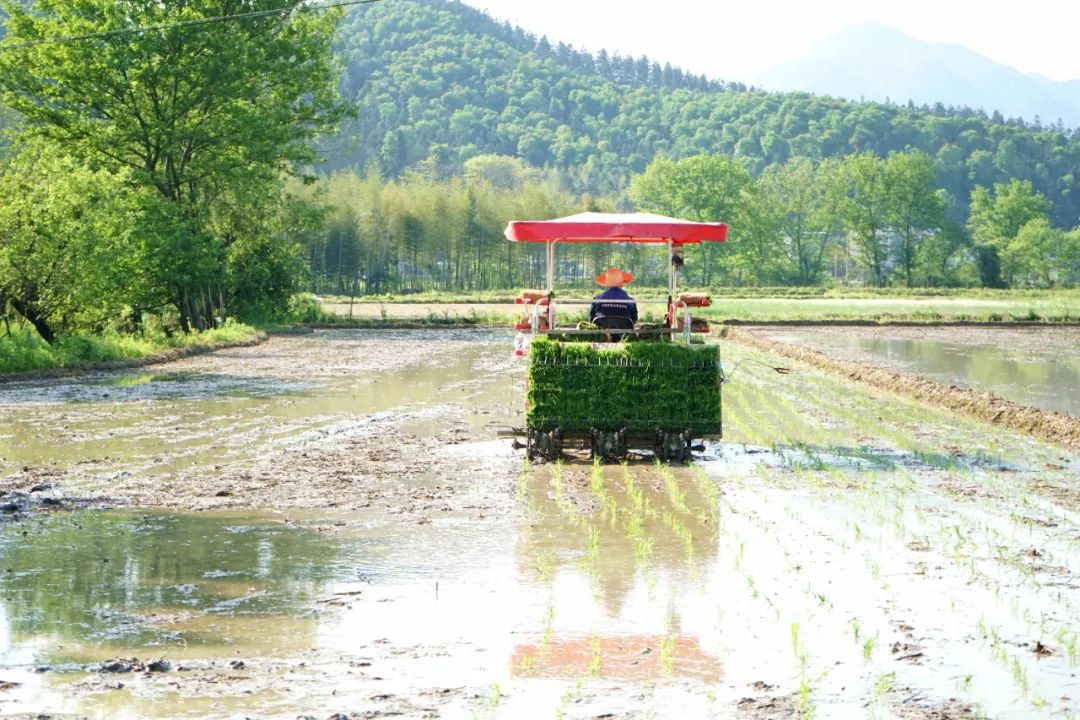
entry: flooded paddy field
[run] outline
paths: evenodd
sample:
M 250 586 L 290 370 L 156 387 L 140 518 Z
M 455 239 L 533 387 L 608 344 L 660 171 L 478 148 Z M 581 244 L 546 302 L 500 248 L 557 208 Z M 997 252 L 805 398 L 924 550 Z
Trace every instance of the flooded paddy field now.
M 917 327 L 891 327 L 759 328 L 754 332 L 773 340 L 811 347 L 842 359 L 866 362 L 949 384 L 954 384 L 997 395 L 1017 403 L 1080 416 L 1080 327 L 1051 327 L 1033 328 Z
M 710 443 L 693 467 L 657 466 L 646 459 L 602 468 L 580 460 L 531 467 L 496 430 L 519 422 L 524 365 L 510 356 L 507 338 L 488 334 L 332 332 L 288 337 L 152 369 L 0 387 L 0 474 L 7 497 L 50 498 L 51 504 L 7 502 L 0 545 L 0 716 L 113 718 L 560 717 L 1072 718 L 1080 707 L 1080 454 L 795 365 L 786 377 L 763 367 L 780 359 L 726 343 L 725 441 Z

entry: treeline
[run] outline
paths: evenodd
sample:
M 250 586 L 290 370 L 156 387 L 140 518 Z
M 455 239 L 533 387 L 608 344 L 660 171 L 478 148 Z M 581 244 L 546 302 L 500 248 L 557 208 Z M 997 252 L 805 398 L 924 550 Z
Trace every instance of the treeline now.
M 338 96 L 332 41 L 340 12 L 295 13 L 305 0 L 244 0 L 243 10 L 263 13 L 235 22 L 208 21 L 191 30 L 191 23 L 237 13 L 237 4 L 223 0 L 192 0 L 182 3 L 131 3 L 120 0 L 86 0 L 75 5 L 57 0 L 36 0 L 31 3 L 6 2 L 6 35 L 0 42 L 0 103 L 19 114 L 19 135 L 8 156 L 0 158 L 0 318 L 29 322 L 47 343 L 77 332 L 140 331 L 148 317 L 165 318 L 165 330 L 199 330 L 221 324 L 226 316 L 267 321 L 284 313 L 306 269 L 298 238 L 320 225 L 324 212 L 287 191 L 285 176 L 300 164 L 313 161 L 313 138 L 335 128 L 347 109 Z M 106 33 L 90 42 L 42 43 L 35 40 L 93 33 Z M 134 26 L 162 27 L 153 33 L 126 31 Z
M 574 52 L 509 28 L 455 2 L 434 1 L 422 3 L 382 3 L 353 10 L 343 23 L 338 52 L 345 65 L 343 92 L 361 111 L 356 119 L 346 124 L 340 136 L 322 149 L 330 169 L 364 168 L 375 162 L 385 177 L 399 177 L 419 162 L 431 159 L 443 178 L 460 174 L 469 157 L 491 154 L 519 157 L 529 165 L 553 169 L 563 189 L 607 197 L 624 195 L 631 178 L 661 154 L 676 159 L 704 154 L 728 155 L 739 159 L 754 177 L 794 156 L 821 159 L 865 152 L 883 156 L 915 148 L 931 156 L 936 182 L 948 195 L 946 211 L 953 220 L 964 223 L 973 188 L 1022 179 L 1054 204 L 1049 218 L 1056 227 L 1072 228 L 1080 217 L 1080 134 L 970 109 L 851 102 L 801 93 L 769 93 L 743 90 L 738 84 L 693 82 L 648 60 L 611 59 Z
M 967 225 L 948 219 L 947 194 L 935 184 L 932 158 L 913 150 L 884 158 L 868 153 L 818 161 L 796 157 L 754 178 L 742 162 L 725 156 L 698 156 L 675 161 L 660 158 L 632 181 L 629 193 L 638 209 L 704 221 L 727 221 L 731 226 L 729 243 L 688 249 L 685 281 L 700 287 L 850 284 L 938 287 L 1052 287 L 1080 283 L 1080 229 L 1064 232 L 1049 224 L 1050 202 L 1022 180 L 974 191 Z M 529 168 L 517 158 L 481 156 L 466 161 L 464 176 L 443 181 L 430 161 L 399 179 L 384 180 L 373 167 L 364 177 L 345 170 L 331 175 L 309 189 L 308 202 L 325 204 L 330 210 L 324 232 L 307 235 L 304 249 L 312 271 L 311 290 L 322 293 L 350 294 L 509 289 L 544 284 L 545 262 L 542 247 L 507 242 L 502 233 L 509 220 L 553 218 L 586 210 L 615 211 L 613 202 L 577 198 L 561 190 L 552 174 Z M 559 247 L 557 273 L 562 284 L 585 285 L 611 264 L 623 265 L 640 277 L 639 284 L 664 284 L 667 273 L 661 255 L 636 245 L 584 244 Z
M 974 190 L 964 225 L 948 217 L 949 195 L 935 184 L 933 158 L 917 150 L 885 156 L 863 153 L 817 161 L 798 157 L 770 167 L 757 179 L 742 164 L 726 156 L 701 156 L 675 161 L 660 159 L 632 181 L 629 194 L 638 208 L 700 220 L 726 220 L 732 225 L 728 243 L 720 247 L 706 246 L 700 251 L 696 277 L 701 285 L 815 285 L 823 282 L 858 283 L 881 287 L 892 284 L 918 287 L 1050 287 L 1080 283 L 1080 226 L 1070 231 L 1055 229 L 1048 220 L 1053 205 L 1024 179 Z

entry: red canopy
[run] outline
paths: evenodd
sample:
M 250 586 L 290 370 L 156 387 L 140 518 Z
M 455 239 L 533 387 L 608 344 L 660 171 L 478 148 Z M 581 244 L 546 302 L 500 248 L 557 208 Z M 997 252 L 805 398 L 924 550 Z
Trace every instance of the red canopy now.
M 704 241 L 723 242 L 727 237 L 728 225 L 724 223 L 700 223 L 652 214 L 612 214 L 587 212 L 567 217 L 546 221 L 522 221 L 509 223 L 505 233 L 508 240 L 518 242 L 544 242 L 555 240 L 562 242 L 608 242 L 665 243 L 671 239 L 675 245 L 696 244 Z

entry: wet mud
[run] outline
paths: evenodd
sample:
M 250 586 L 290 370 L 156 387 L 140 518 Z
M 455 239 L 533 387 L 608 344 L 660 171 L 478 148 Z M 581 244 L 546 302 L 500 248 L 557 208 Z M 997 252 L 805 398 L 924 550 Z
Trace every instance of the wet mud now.
M 1080 690 L 1080 508 L 1073 506 L 1080 453 L 807 366 L 786 377 L 769 370 L 782 356 L 725 342 L 724 364 L 740 368 L 724 387 L 725 441 L 709 443 L 690 468 L 639 462 L 601 467 L 578 461 L 530 466 L 497 431 L 521 422 L 524 364 L 510 355 L 510 337 L 483 333 L 334 332 L 283 338 L 152 369 L 0 388 L 0 474 L 5 492 L 59 499 L 105 498 L 115 505 L 49 512 L 27 505 L 20 521 L 0 525 L 0 714 L 6 717 L 179 718 L 417 717 L 450 718 L 1060 718 L 1075 712 Z

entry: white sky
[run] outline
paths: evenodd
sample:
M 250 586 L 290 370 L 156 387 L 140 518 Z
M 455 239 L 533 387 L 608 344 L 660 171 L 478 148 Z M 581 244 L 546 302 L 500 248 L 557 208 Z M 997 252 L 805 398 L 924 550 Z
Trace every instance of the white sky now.
M 611 0 L 463 0 L 467 3 L 542 36 L 596 52 L 600 49 L 636 56 L 643 55 L 718 79 L 743 82 L 768 67 L 802 56 L 807 50 L 845 26 L 871 20 L 892 27 L 926 42 L 958 44 L 1026 73 L 1038 73 L 1055 80 L 1080 79 L 1080 3 L 1075 0 L 1028 0 L 1019 4 L 981 0 L 819 0 L 796 2 L 770 2 L 766 0 L 661 0 L 630 2 Z

